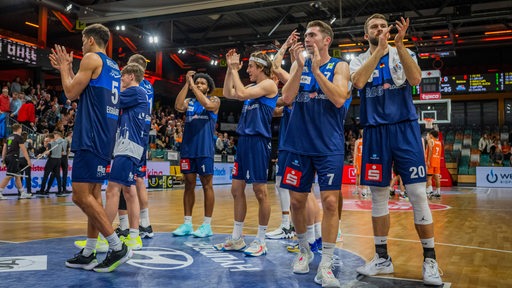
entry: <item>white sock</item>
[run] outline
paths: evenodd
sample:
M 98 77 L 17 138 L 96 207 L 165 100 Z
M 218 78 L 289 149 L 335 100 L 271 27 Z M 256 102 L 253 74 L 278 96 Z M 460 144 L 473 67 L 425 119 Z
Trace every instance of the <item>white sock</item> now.
M 120 229 L 123 230 L 129 229 L 129 221 L 128 214 L 124 214 L 126 215 L 120 215 L 119 218 L 120 225 Z
M 315 236 L 314 225 L 310 225 L 308 226 L 307 227 L 306 238 L 308 242 L 312 244 L 314 243 L 316 239 Z
M 203 224 L 210 225 L 211 223 L 212 217 L 204 217 Z
M 314 224 L 314 229 L 315 239 L 318 239 L 322 237 L 321 228 L 321 222 L 318 222 Z
M 436 194 L 440 194 L 440 188 L 437 188 L 436 190 Z
M 377 245 L 382 245 L 387 244 L 387 236 L 374 236 L 374 243 Z
M 234 221 L 234 228 L 232 234 L 232 238 L 233 240 L 237 240 L 241 238 L 242 236 L 244 222 L 242 222 Z
M 149 215 L 149 209 L 147 208 L 140 210 L 140 223 L 142 227 L 146 227 L 150 226 Z
M 113 251 L 120 251 L 122 248 L 122 243 L 116 233 L 114 233 L 109 236 L 106 237 L 107 242 L 108 240 L 109 246 Z
M 286 229 L 290 228 L 290 214 L 282 214 L 282 227 L 286 228 Z
M 259 224 L 258 229 L 257 235 L 256 238 L 261 241 L 260 242 L 264 243 L 265 241 L 265 234 L 267 230 L 268 226 L 264 226 L 260 225 Z
M 139 229 L 135 229 L 131 228 L 129 230 L 129 235 L 131 239 L 136 239 L 139 235 Z
M 322 245 L 322 254 L 321 261 L 319 265 L 319 267 L 322 266 L 332 265 L 333 256 L 336 243 L 329 243 L 323 242 Z
M 302 249 L 310 250 L 310 247 L 308 242 L 307 239 L 306 234 L 308 233 L 305 233 L 301 234 L 297 234 L 298 241 L 299 245 L 299 248 Z
M 86 242 L 86 246 L 84 248 L 82 252 L 82 255 L 86 257 L 90 256 L 96 248 L 97 240 L 97 238 L 87 238 Z
M 192 224 L 192 216 L 184 216 L 184 223 L 187 224 Z
M 433 236 L 432 238 L 424 239 L 420 239 L 422 246 L 422 247 L 427 248 L 433 248 L 435 247 L 434 238 Z

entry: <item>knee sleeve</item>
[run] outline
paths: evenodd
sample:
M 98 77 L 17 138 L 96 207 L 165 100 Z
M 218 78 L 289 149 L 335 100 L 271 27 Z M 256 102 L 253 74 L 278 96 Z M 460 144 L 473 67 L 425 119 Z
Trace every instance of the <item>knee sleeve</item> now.
M 290 195 L 288 189 L 284 189 L 280 187 L 281 180 L 282 176 L 276 176 L 276 181 L 275 188 L 280 200 L 280 204 L 282 212 L 286 212 L 290 211 Z
M 405 186 L 409 198 L 413 208 L 414 218 L 414 223 L 421 225 L 433 224 L 432 215 L 427 199 L 425 183 L 416 183 L 414 184 L 409 184 Z
M 372 193 L 372 217 L 380 217 L 389 214 L 388 204 L 389 194 L 388 187 L 371 187 L 370 189 Z

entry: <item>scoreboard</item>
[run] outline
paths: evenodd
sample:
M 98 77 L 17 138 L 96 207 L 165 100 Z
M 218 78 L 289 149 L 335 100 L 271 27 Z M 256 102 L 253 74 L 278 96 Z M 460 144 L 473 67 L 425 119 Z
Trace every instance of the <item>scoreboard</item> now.
M 512 91 L 512 72 L 501 72 L 499 73 L 469 74 L 445 76 L 441 77 L 440 89 L 442 94 L 452 94 L 475 93 L 495 92 Z

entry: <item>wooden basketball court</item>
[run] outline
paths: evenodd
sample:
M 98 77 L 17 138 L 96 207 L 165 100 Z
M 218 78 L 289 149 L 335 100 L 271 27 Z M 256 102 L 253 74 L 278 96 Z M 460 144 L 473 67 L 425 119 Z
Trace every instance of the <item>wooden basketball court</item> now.
M 434 210 L 436 253 L 439 264 L 444 273 L 443 281 L 451 283 L 453 287 L 512 287 L 512 191 L 508 189 L 493 189 L 453 187 L 442 189 L 442 199 L 429 201 L 438 208 Z M 53 196 L 43 199 L 10 200 L 0 201 L 0 242 L 17 242 L 82 235 L 86 234 L 86 217 L 71 201 L 71 196 L 58 198 Z M 407 210 L 408 201 L 395 198 L 391 205 L 391 227 L 388 244 L 395 268 L 395 272 L 391 277 L 410 279 L 421 279 L 422 259 L 422 249 L 417 237 L 412 218 L 412 211 Z M 373 258 L 374 251 L 371 221 L 370 200 L 351 194 L 355 186 L 343 185 L 343 193 L 346 204 L 342 216 L 343 242 L 337 243 L 338 247 L 348 250 L 366 259 Z M 151 225 L 156 232 L 170 232 L 183 222 L 183 210 L 182 205 L 183 187 L 176 187 L 170 190 L 149 192 Z M 231 234 L 233 222 L 233 204 L 229 185 L 215 186 L 216 203 L 212 224 L 214 233 Z M 257 227 L 257 203 L 250 184 L 246 191 L 248 203 L 248 214 L 245 221 L 244 234 L 255 235 Z M 274 230 L 280 223 L 280 207 L 273 185 L 269 182 L 268 189 L 272 205 L 272 215 L 268 230 Z M 193 218 L 194 228 L 202 222 L 203 212 L 202 191 L 198 187 Z

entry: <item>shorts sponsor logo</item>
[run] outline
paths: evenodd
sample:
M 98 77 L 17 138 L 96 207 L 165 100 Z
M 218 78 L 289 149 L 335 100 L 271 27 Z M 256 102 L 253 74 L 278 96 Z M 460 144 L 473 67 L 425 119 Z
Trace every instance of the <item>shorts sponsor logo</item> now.
M 382 182 L 382 165 L 380 164 L 366 164 L 366 169 L 365 180 L 370 181 Z
M 289 167 L 286 167 L 283 177 L 282 183 L 288 185 L 296 187 L 299 187 L 300 185 L 300 180 L 302 173 L 299 171 Z
M 190 160 L 188 159 L 181 159 L 180 164 L 181 171 L 182 170 L 190 170 Z
M 102 166 L 103 165 L 98 165 L 97 168 L 97 177 L 101 177 L 105 176 L 107 172 L 106 167 Z M 110 171 L 111 170 L 107 171 L 110 172 Z
M 232 176 L 238 176 L 238 162 L 234 162 L 234 165 L 232 171 Z

